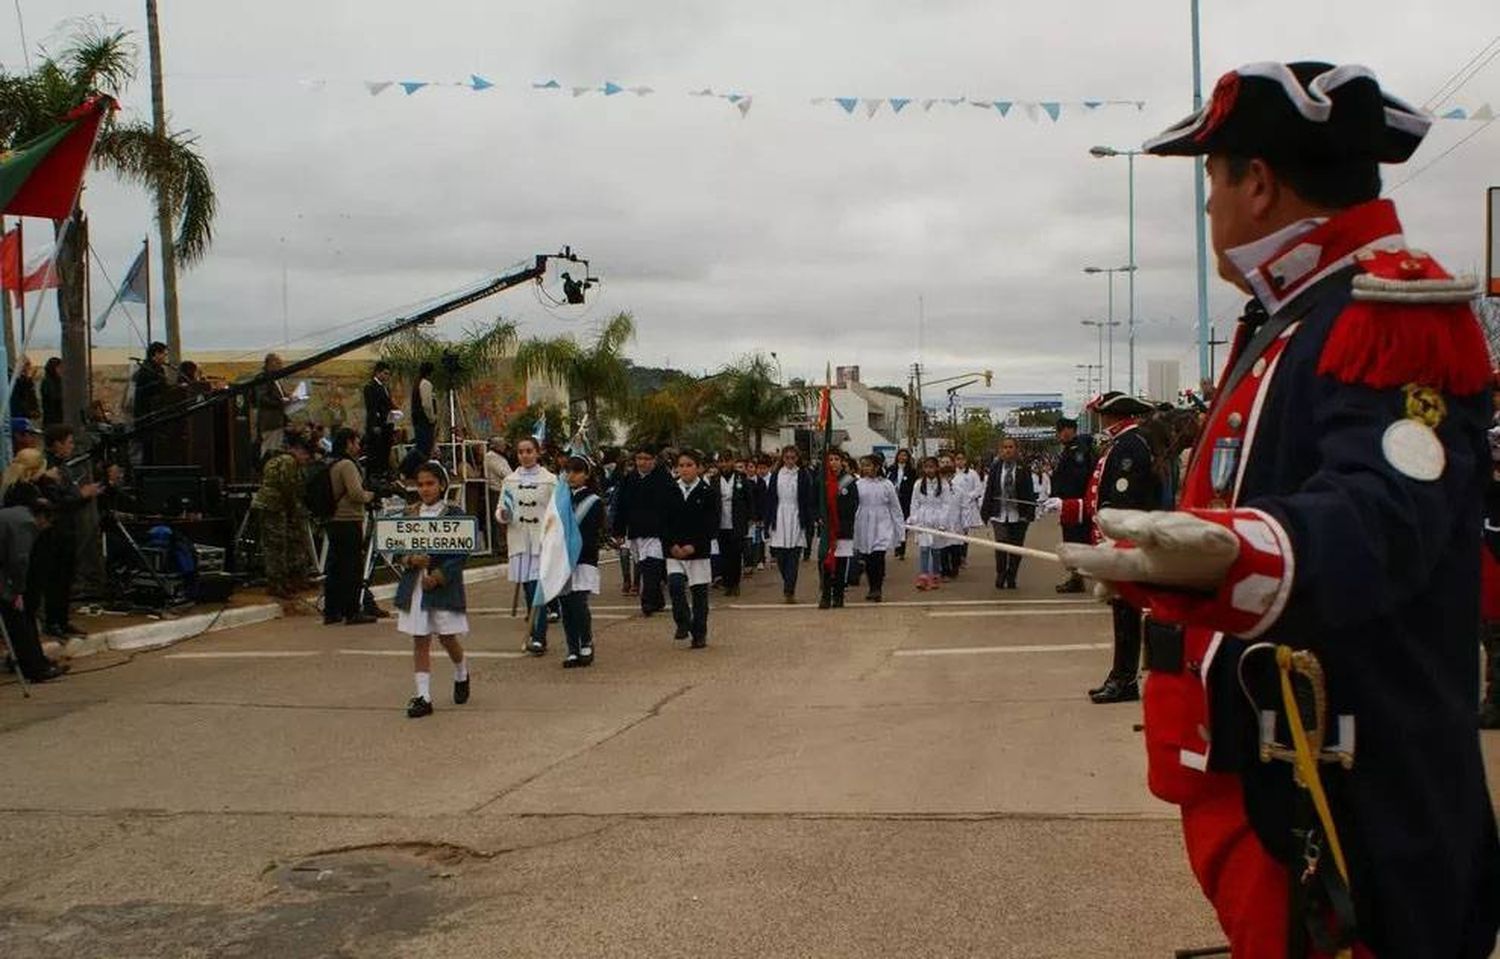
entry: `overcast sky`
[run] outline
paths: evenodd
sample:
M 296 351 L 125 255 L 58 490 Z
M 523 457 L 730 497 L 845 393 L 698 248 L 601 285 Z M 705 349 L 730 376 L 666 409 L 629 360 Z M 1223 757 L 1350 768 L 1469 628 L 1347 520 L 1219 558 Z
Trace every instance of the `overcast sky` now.
M 825 362 L 862 365 L 866 382 L 902 382 L 919 352 L 931 378 L 991 367 L 998 389 L 1078 392 L 1076 364 L 1095 361 L 1096 335 L 1079 321 L 1106 313 L 1107 281 L 1081 269 L 1127 263 L 1126 161 L 1090 159 L 1089 145 L 1133 146 L 1190 111 L 1188 3 L 775 0 L 735 4 L 689 0 L 502 2 L 497 1 L 161 2 L 171 123 L 198 133 L 215 174 L 221 205 L 210 257 L 180 279 L 186 348 L 261 350 L 283 340 L 282 258 L 285 250 L 291 340 L 324 340 L 329 328 L 442 292 L 566 243 L 590 258 L 606 283 L 590 310 L 546 308 L 524 287 L 444 321 L 444 330 L 503 312 L 532 335 L 578 330 L 616 310 L 632 310 L 639 326 L 636 361 L 709 371 L 751 350 L 778 351 L 786 375 L 820 376 Z M 1204 2 L 1204 85 L 1242 61 L 1309 58 L 1368 64 L 1397 96 L 1422 104 L 1500 28 L 1494 0 L 1442 2 Z M 1149 357 L 1182 360 L 1184 386 L 1196 376 L 1191 161 L 1143 158 L 1136 161 L 1138 380 Z M 1479 267 L 1484 251 L 1483 187 L 1500 182 L 1500 134 L 1491 126 L 1397 192 L 1410 239 L 1461 271 Z M 146 196 L 96 174 L 86 195 L 96 250 L 117 280 L 151 222 Z M 1146 108 L 1064 109 L 1058 123 L 955 106 L 850 116 L 815 96 L 1146 101 Z M 31 45 L 61 40 L 65 18 L 97 13 L 139 33 L 144 57 L 143 3 L 112 0 L 20 0 Z M 1386 171 L 1392 185 L 1477 129 L 1473 123 L 1440 122 L 1410 165 Z M 497 84 L 481 94 L 449 86 L 369 96 L 364 80 L 461 80 L 474 72 Z M 1500 104 L 1500 59 L 1440 107 Z M 530 84 L 554 78 L 565 85 L 651 85 L 655 96 L 537 93 Z M 23 67 L 13 12 L 0 12 L 0 58 L 9 71 Z M 1211 315 L 1226 329 L 1242 297 L 1211 279 Z M 726 102 L 685 95 L 704 86 L 753 96 L 748 118 Z M 124 109 L 149 116 L 144 67 Z M 125 346 L 135 335 L 119 316 L 98 342 Z M 1124 327 L 1115 343 L 1115 385 L 1126 384 Z M 1126 317 L 1126 280 L 1116 281 L 1115 316 Z M 55 341 L 55 321 L 44 315 L 38 342 Z

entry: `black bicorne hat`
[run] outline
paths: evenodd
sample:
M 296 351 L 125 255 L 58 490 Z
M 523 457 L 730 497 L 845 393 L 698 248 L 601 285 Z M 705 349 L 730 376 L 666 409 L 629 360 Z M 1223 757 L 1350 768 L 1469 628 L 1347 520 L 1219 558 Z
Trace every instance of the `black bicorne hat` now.
M 1059 431 L 1070 428 L 1076 430 L 1078 427 L 1078 419 L 1069 417 L 1059 417 L 1055 423 L 1055 430 Z
M 1154 406 L 1120 391 L 1109 391 L 1094 398 L 1087 406 L 1088 410 L 1106 414 L 1125 416 L 1139 416 L 1154 411 Z
M 1413 154 L 1433 123 L 1430 116 L 1383 91 L 1369 67 L 1312 62 L 1280 63 L 1264 62 L 1244 65 L 1220 78 L 1207 105 L 1142 145 L 1145 153 L 1167 156 L 1192 156 L 1219 153 L 1250 157 L 1315 161 L 1371 160 L 1383 163 L 1403 163 Z

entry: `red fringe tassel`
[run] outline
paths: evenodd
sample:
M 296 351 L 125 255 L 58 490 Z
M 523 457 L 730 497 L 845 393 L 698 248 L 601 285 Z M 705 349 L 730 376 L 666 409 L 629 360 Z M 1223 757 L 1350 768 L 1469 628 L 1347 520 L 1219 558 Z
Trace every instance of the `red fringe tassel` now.
M 1471 308 L 1466 304 L 1407 304 L 1354 301 L 1335 322 L 1321 356 L 1318 372 L 1350 384 L 1360 384 L 1379 389 L 1391 389 L 1415 383 L 1455 396 L 1475 395 L 1490 386 L 1491 375 L 1487 341 Z

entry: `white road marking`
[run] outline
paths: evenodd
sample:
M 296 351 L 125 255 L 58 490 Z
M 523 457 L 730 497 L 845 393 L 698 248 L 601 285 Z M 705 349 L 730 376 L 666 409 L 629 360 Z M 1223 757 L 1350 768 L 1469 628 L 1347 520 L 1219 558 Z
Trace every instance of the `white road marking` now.
M 599 613 L 598 610 L 635 610 L 637 607 L 611 606 L 595 606 L 590 608 L 594 619 L 617 620 L 631 618 L 627 615 L 615 615 Z M 467 609 L 467 614 L 471 616 L 509 616 L 510 611 L 509 607 L 480 607 Z M 528 617 L 523 607 L 514 618 L 522 621 Z
M 167 654 L 162 658 L 169 659 L 208 660 L 215 659 L 251 659 L 262 658 L 267 659 L 306 658 L 319 656 L 321 652 L 315 651 L 216 651 L 212 652 L 184 652 Z
M 1055 607 L 1075 607 L 1081 610 L 1098 608 L 1099 604 L 1093 601 L 1051 599 L 933 600 L 888 601 L 874 603 L 855 600 L 848 603 L 844 609 L 923 608 L 947 606 L 964 607 L 1050 606 Z M 757 604 L 751 603 L 731 603 L 727 608 L 741 610 L 777 610 L 794 611 L 816 606 L 815 600 L 806 600 L 796 604 L 774 603 Z
M 1030 616 L 1056 616 L 1101 615 L 1113 613 L 1109 608 L 1054 609 L 1003 609 L 983 610 L 931 611 L 927 614 L 931 618 L 1015 617 Z
M 341 649 L 337 651 L 340 655 L 390 657 L 410 657 L 413 652 L 409 649 Z M 512 652 L 500 651 L 466 650 L 465 657 L 479 659 L 516 659 L 528 657 L 528 653 L 517 651 Z M 435 658 L 438 653 L 434 652 Z
M 894 651 L 893 655 L 899 657 L 937 656 L 982 654 L 1012 654 L 1091 651 L 1112 649 L 1112 644 L 1108 643 L 1084 644 L 1028 645 L 979 647 L 954 647 L 923 649 L 899 649 Z

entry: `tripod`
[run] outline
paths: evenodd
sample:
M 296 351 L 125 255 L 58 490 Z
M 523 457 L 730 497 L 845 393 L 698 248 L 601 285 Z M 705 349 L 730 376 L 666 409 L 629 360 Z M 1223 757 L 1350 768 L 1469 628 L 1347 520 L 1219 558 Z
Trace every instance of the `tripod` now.
M 24 698 L 29 699 L 31 695 L 29 691 L 30 684 L 26 679 L 18 655 L 12 642 L 9 630 L 3 619 L 0 619 L 0 637 L 3 637 L 9 661 L 14 665 L 14 670 Z
M 110 510 L 101 516 L 101 540 L 105 572 L 108 585 L 118 601 L 123 602 L 128 610 L 163 615 L 172 607 L 188 605 L 186 599 L 174 603 L 172 587 L 144 554 L 137 542 L 116 513 Z M 156 606 L 135 603 L 133 595 L 133 578 L 130 563 L 133 559 L 135 567 L 149 574 L 162 600 Z M 123 556 L 112 558 L 110 546 L 112 532 L 125 546 Z

